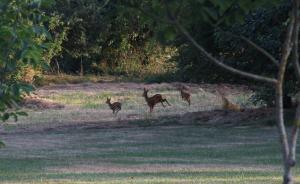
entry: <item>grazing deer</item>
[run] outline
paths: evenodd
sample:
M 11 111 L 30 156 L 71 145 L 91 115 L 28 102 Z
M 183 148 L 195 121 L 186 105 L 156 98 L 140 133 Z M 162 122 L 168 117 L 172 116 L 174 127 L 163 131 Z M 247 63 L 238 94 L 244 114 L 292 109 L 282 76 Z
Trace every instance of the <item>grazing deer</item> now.
M 186 101 L 187 101 L 189 105 L 190 107 L 191 102 L 190 98 L 191 94 L 187 91 L 185 89 L 183 85 L 180 89 L 181 98 Z
M 106 102 L 109 106 L 110 108 L 113 112 L 113 114 L 117 113 L 116 114 L 121 110 L 121 105 L 123 105 L 119 102 L 117 102 L 111 103 L 111 98 L 107 98 Z
M 155 94 L 154 96 L 150 97 L 148 97 L 148 91 L 150 90 L 146 90 L 144 87 L 144 91 L 143 96 L 145 99 L 147 103 L 150 108 L 150 113 L 152 112 L 154 107 L 157 103 L 161 103 L 164 108 L 165 106 L 163 102 L 165 102 L 170 106 L 171 106 L 166 99 L 162 98 L 162 95 L 160 94 Z
M 234 104 L 227 99 L 224 94 L 223 94 L 218 91 L 217 91 L 221 97 L 222 99 L 222 108 L 223 110 L 238 111 L 245 111 L 241 109 L 240 105 L 236 104 Z

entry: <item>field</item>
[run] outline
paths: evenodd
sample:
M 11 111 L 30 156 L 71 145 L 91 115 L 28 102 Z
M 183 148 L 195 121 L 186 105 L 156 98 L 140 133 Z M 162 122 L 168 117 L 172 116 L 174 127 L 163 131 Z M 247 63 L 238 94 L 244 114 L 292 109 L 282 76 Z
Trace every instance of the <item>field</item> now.
M 168 84 L 102 83 L 94 84 L 87 83 L 83 84 L 45 86 L 37 90 L 35 96 L 28 100 L 24 106 L 30 116 L 21 118 L 18 122 L 10 121 L 5 124 L 0 131 L 0 137 L 6 143 L 6 147 L 0 150 L 0 183 L 47 183 L 51 184 L 74 183 L 128 183 L 132 184 L 159 183 L 188 183 L 213 183 L 271 183 L 281 183 L 281 162 L 276 127 L 268 126 L 272 121 L 272 110 L 245 110 L 245 112 L 227 112 L 220 110 L 221 102 L 215 91 L 217 87 L 226 92 L 230 100 L 243 106 L 257 108 L 249 100 L 251 91 L 242 86 L 228 86 L 187 84 L 192 92 L 192 104 L 189 108 L 180 98 L 177 89 L 179 83 Z M 170 107 L 164 108 L 158 105 L 151 116 L 142 96 L 143 87 L 150 89 L 150 94 L 159 93 L 163 94 L 171 103 Z M 106 97 L 112 97 L 113 102 L 117 100 L 123 102 L 122 111 L 115 117 L 105 103 Z M 298 183 L 300 170 L 297 166 L 295 174 Z

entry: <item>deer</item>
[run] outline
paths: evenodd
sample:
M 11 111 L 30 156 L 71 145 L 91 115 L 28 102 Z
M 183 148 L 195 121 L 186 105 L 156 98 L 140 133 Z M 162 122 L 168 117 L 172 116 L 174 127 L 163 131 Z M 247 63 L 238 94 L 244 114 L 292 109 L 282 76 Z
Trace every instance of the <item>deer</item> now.
M 221 96 L 222 100 L 222 109 L 225 110 L 235 111 L 239 112 L 243 112 L 245 110 L 241 109 L 240 105 L 236 104 L 234 104 L 227 99 L 224 94 L 220 93 L 217 89 L 218 94 Z
M 110 108 L 113 112 L 113 114 L 117 114 L 121 109 L 122 104 L 119 102 L 117 102 L 111 103 L 111 98 L 107 98 L 106 102 L 109 106 Z
M 150 113 L 152 113 L 154 107 L 157 103 L 161 103 L 164 108 L 165 106 L 163 102 L 165 102 L 170 106 L 171 106 L 167 100 L 168 99 L 162 98 L 162 95 L 160 94 L 155 94 L 154 96 L 150 97 L 148 97 L 148 91 L 150 90 L 147 90 L 144 88 L 143 96 L 145 99 L 150 109 Z
M 190 97 L 192 95 L 187 91 L 186 91 L 184 86 L 183 85 L 180 89 L 180 92 L 182 100 L 187 101 L 190 107 L 191 103 Z

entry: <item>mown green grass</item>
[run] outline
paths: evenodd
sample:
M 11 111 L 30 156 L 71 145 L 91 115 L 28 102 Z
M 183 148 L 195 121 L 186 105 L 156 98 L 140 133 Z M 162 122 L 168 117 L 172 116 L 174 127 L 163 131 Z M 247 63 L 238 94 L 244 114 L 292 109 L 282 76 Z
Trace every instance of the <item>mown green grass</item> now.
M 38 133 L 27 133 L 16 135 L 6 135 L 2 136 L 8 146 L 0 151 L 0 183 L 123 183 L 222 183 L 281 183 L 281 156 L 279 150 L 278 139 L 275 128 L 204 128 L 200 126 L 165 126 L 157 127 L 113 129 L 58 131 L 54 131 Z M 108 172 L 102 168 L 116 168 Z M 103 169 L 86 169 L 86 167 L 95 168 L 99 167 Z M 295 175 L 300 172 L 297 167 Z

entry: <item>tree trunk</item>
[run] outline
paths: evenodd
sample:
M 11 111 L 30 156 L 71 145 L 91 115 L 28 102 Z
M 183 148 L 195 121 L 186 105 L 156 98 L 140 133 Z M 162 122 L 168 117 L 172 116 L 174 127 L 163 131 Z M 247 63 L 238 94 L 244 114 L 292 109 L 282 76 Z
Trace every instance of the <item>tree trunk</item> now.
M 293 179 L 291 167 L 286 161 L 284 169 L 284 173 L 283 184 L 293 184 Z
M 60 67 L 58 62 L 56 58 L 55 61 L 57 68 L 57 75 L 60 75 Z
M 83 76 L 84 75 L 83 62 L 82 58 L 81 56 L 80 69 L 80 76 Z
M 282 46 L 282 55 L 279 63 L 272 55 L 271 55 L 252 42 L 247 39 L 245 40 L 259 51 L 263 53 L 277 65 L 279 70 L 277 74 L 278 74 L 278 78 L 276 79 L 271 78 L 246 72 L 232 67 L 226 64 L 213 56 L 204 49 L 190 34 L 176 19 L 176 15 L 175 17 L 170 10 L 167 0 L 163 0 L 171 24 L 174 24 L 178 29 L 197 49 L 213 63 L 226 70 L 238 75 L 250 78 L 258 81 L 265 82 L 271 84 L 275 87 L 276 95 L 275 97 L 276 101 L 276 119 L 277 125 L 280 141 L 283 160 L 284 171 L 283 178 L 283 184 L 293 184 L 293 178 L 291 169 L 295 164 L 295 157 L 294 153 L 296 148 L 296 144 L 298 132 L 298 127 L 294 128 L 291 134 L 291 140 L 290 145 L 287 135 L 286 129 L 284 123 L 283 98 L 283 89 L 284 77 L 286 70 L 286 68 L 293 45 L 292 36 L 293 32 L 297 32 L 298 30 L 294 24 L 297 20 L 298 16 L 297 12 L 298 7 L 298 0 L 292 0 L 293 4 L 292 9 L 289 15 L 290 17 L 290 21 L 286 33 L 285 40 Z
M 296 153 L 297 139 L 299 130 L 300 116 L 300 107 L 298 104 L 299 104 L 298 101 L 294 122 L 294 125 L 291 132 L 291 136 L 290 143 L 288 159 L 287 157 L 284 161 L 284 173 L 283 184 L 293 184 L 292 168 L 296 165 Z
M 283 95 L 282 84 L 283 83 L 279 82 L 278 83 L 276 86 L 276 118 L 278 131 L 281 145 L 282 157 L 284 169 L 283 182 L 283 184 L 292 184 L 293 177 L 292 176 L 291 169 L 290 165 L 288 161 L 289 149 L 287 136 L 285 127 L 284 122 L 283 102 Z

